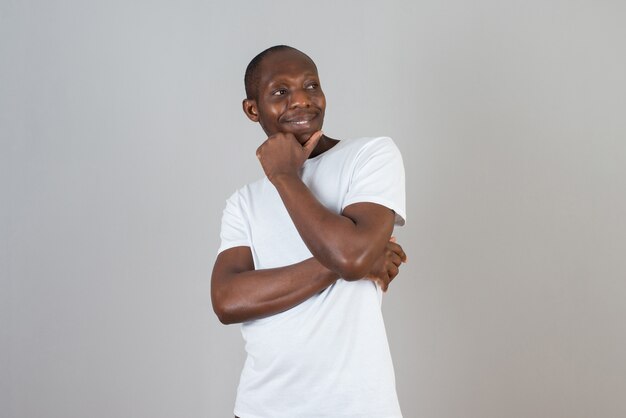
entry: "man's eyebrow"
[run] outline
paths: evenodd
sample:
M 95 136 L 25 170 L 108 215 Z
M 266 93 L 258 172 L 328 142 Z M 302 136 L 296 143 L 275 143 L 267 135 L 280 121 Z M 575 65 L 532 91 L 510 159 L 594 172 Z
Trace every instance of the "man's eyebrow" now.
M 268 81 L 268 86 L 270 86 L 288 81 L 291 81 L 291 77 L 285 76 L 278 76 Z M 305 79 L 310 78 L 312 78 L 319 79 L 319 78 L 318 74 L 311 72 L 301 73 L 301 77 Z

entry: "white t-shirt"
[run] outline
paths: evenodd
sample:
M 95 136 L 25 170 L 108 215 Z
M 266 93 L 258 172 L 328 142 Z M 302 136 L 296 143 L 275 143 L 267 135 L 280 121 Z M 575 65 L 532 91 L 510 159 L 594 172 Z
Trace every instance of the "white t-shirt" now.
M 234 412 L 241 418 L 314 418 L 326 417 L 393 418 L 402 417 L 396 394 L 394 373 L 381 312 L 382 291 L 370 280 L 348 282 L 340 279 L 327 289 L 289 310 L 266 318 L 243 323 L 241 329 L 246 345 L 247 358 L 241 375 Z M 383 205 L 395 211 L 397 225 L 403 225 L 405 218 L 404 168 L 400 152 L 389 137 L 342 140 L 329 150 L 305 162 L 301 172 L 302 180 L 325 207 L 338 215 L 348 205 L 359 202 L 371 202 Z M 220 252 L 236 246 L 250 246 L 256 270 L 295 264 L 312 256 L 297 231 L 277 191 L 266 177 L 240 189 L 229 198 L 223 213 Z

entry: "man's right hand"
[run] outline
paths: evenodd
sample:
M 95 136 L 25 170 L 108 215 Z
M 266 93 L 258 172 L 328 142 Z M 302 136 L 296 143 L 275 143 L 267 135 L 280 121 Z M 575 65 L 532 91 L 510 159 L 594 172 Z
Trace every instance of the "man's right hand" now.
M 256 154 L 268 179 L 272 182 L 281 175 L 288 175 L 297 176 L 300 169 L 316 147 L 323 135 L 322 131 L 314 132 L 305 144 L 300 144 L 294 135 L 290 133 L 277 133 L 271 136 L 262 144 L 258 148 Z
M 382 255 L 378 258 L 365 278 L 379 284 L 383 291 L 387 291 L 389 284 L 398 274 L 400 265 L 407 260 L 405 252 L 400 245 L 396 243 L 395 237 L 392 237 L 387 243 Z

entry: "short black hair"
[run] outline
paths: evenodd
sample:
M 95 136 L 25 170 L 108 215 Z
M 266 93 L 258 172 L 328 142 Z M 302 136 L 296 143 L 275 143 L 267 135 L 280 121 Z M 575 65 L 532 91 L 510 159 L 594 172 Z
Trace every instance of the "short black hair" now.
M 291 50 L 299 52 L 308 57 L 306 54 L 293 47 L 285 45 L 276 45 L 266 49 L 254 57 L 247 66 L 244 78 L 244 82 L 247 99 L 256 99 L 258 94 L 258 89 L 260 78 L 259 67 L 264 58 L 275 52 L 286 50 Z

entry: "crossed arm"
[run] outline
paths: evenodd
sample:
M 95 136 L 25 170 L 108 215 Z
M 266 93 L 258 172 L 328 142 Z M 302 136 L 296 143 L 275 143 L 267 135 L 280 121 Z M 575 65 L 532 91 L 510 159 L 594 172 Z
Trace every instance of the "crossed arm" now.
M 399 265 L 407 259 L 401 247 L 389 239 L 393 228 L 395 213 L 383 206 L 372 203 L 356 203 L 345 208 L 342 214 L 336 214 L 323 207 L 298 176 L 298 170 L 321 138 L 321 134 L 312 136 L 304 146 L 300 145 L 293 136 L 278 134 L 271 137 L 258 149 L 257 154 L 266 174 L 277 190 L 300 235 L 314 257 L 295 264 L 279 268 L 255 270 L 249 247 L 237 247 L 226 250 L 218 255 L 212 274 L 211 293 L 213 308 L 222 323 L 236 323 L 264 317 L 287 310 L 325 289 L 338 279 L 355 280 L 365 278 L 380 282 L 385 290 L 392 279 L 397 275 Z

